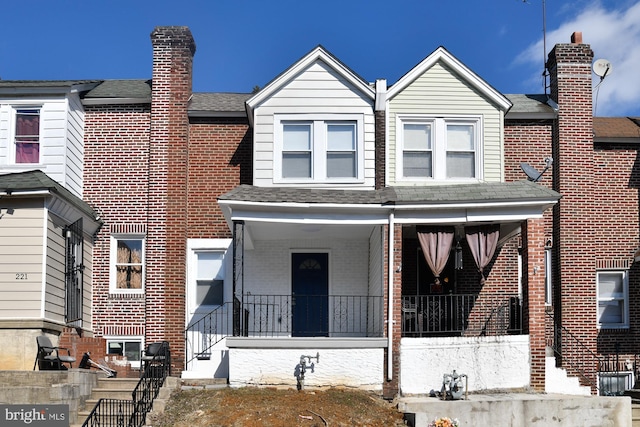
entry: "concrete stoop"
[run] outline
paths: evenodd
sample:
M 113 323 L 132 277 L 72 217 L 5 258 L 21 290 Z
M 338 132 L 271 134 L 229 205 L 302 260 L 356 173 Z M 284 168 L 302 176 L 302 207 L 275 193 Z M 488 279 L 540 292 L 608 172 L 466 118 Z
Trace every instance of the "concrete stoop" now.
M 398 399 L 398 409 L 406 414 L 409 425 L 415 427 L 425 427 L 436 418 L 447 417 L 458 420 L 461 426 L 524 427 L 547 427 L 551 426 L 582 427 L 632 427 L 631 397 L 576 396 L 549 394 L 504 393 L 495 395 L 473 394 L 469 395 L 467 400 L 445 401 L 429 397 L 405 397 Z
M 545 392 L 549 393 L 587 396 L 591 395 L 591 387 L 581 385 L 577 377 L 569 377 L 565 369 L 556 367 L 556 359 L 552 356 L 547 356 L 545 362 Z
M 138 383 L 139 378 L 100 378 L 96 387 L 92 390 L 91 397 L 86 400 L 84 408 L 78 411 L 77 422 L 69 427 L 80 427 L 87 418 L 100 398 L 116 399 L 123 400 L 132 400 L 132 393 Z M 151 413 L 162 413 L 172 392 L 180 386 L 180 379 L 173 377 L 167 377 L 153 404 L 153 408 Z
M 71 423 L 75 423 L 78 410 L 83 407 L 85 400 L 90 396 L 91 391 L 98 381 L 98 376 L 96 372 L 82 369 L 70 369 L 58 371 L 0 371 L 0 403 L 9 404 L 23 404 L 27 403 L 46 404 L 65 404 L 69 406 L 69 417 Z
M 640 427 L 640 404 L 632 404 L 632 427 Z

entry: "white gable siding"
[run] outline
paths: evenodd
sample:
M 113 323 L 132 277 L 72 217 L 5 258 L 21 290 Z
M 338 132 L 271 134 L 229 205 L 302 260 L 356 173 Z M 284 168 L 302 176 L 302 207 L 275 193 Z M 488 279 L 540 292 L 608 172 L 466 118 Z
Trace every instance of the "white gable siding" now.
M 8 202 L 4 200 L 0 200 L 3 215 L 0 219 L 0 319 L 29 318 L 41 318 L 42 314 L 43 278 L 42 274 L 43 262 L 44 222 L 43 200 L 25 200 Z M 12 208 L 13 212 L 7 212 L 7 208 Z
M 399 114 L 438 116 L 439 117 L 466 115 L 478 116 L 482 118 L 483 164 L 484 181 L 490 181 L 494 182 L 503 180 L 502 150 L 503 140 L 501 125 L 502 112 L 493 105 L 484 97 L 470 86 L 449 68 L 441 63 L 437 63 L 389 102 L 387 128 L 388 157 L 387 162 L 389 185 L 416 185 L 409 182 L 400 180 L 396 170 L 396 119 Z
M 77 94 L 70 94 L 67 99 L 63 96 L 56 98 L 36 98 L 30 99 L 20 98 L 0 100 L 0 173 L 13 173 L 37 169 L 41 170 L 79 197 L 82 197 L 83 139 L 84 113 Z M 40 107 L 40 165 L 27 165 L 15 164 L 13 145 L 14 141 L 15 124 L 14 109 L 23 107 Z
M 322 61 L 318 60 L 307 68 L 255 109 L 254 136 L 254 186 L 274 186 L 274 114 L 343 114 L 358 115 L 363 118 L 364 130 L 364 182 L 353 186 L 373 188 L 374 184 L 374 130 L 373 101 L 361 95 L 342 77 Z

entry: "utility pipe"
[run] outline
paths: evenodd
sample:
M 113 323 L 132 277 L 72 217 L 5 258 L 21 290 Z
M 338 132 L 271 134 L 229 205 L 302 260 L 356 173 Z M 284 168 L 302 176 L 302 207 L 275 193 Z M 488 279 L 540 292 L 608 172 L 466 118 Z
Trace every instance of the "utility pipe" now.
M 394 300 L 393 296 L 394 274 L 394 213 L 393 211 L 389 213 L 388 248 L 388 316 L 387 320 L 388 336 L 388 346 L 387 369 L 387 376 L 389 380 L 393 379 L 393 312 Z

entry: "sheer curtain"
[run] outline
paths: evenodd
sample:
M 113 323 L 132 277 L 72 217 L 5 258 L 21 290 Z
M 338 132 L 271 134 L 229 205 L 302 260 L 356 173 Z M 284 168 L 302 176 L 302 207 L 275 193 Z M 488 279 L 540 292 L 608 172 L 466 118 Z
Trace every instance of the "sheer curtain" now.
M 38 110 L 19 110 L 16 114 L 16 132 L 15 136 L 16 148 L 16 163 L 39 163 L 39 131 L 40 119 Z
M 454 227 L 418 227 L 417 232 L 418 238 L 426 261 L 428 265 L 435 277 L 435 284 L 440 286 L 440 276 L 447 262 L 453 242 L 454 234 Z
M 466 227 L 465 229 L 466 238 L 475 261 L 481 276 L 481 284 L 485 284 L 485 277 L 484 270 L 494 256 L 499 236 L 499 225 L 489 225 L 485 226 Z

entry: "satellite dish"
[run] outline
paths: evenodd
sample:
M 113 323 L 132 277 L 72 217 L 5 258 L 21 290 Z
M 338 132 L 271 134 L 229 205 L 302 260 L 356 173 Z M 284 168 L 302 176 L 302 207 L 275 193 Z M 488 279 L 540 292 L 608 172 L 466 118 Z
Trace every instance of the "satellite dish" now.
M 523 171 L 527 176 L 529 180 L 534 182 L 538 182 L 546 171 L 549 169 L 553 162 L 553 160 L 550 156 L 544 159 L 546 166 L 542 172 L 538 172 L 537 169 L 526 163 L 521 163 L 520 166 Z
M 593 72 L 602 79 L 603 79 L 612 72 L 612 66 L 610 62 L 608 60 L 604 59 L 599 59 L 594 62 L 593 67 Z

